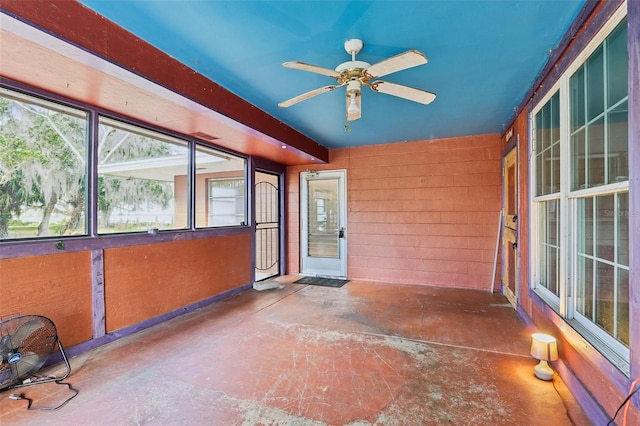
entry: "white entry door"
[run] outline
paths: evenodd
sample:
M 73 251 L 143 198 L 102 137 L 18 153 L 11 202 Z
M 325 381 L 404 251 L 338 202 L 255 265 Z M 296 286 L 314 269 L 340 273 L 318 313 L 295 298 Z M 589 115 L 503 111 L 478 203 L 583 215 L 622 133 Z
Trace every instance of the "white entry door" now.
M 300 221 L 301 237 L 301 273 L 307 275 L 337 277 L 346 278 L 347 241 L 346 214 L 346 171 L 341 169 L 336 171 L 308 172 L 301 173 L 301 216 Z

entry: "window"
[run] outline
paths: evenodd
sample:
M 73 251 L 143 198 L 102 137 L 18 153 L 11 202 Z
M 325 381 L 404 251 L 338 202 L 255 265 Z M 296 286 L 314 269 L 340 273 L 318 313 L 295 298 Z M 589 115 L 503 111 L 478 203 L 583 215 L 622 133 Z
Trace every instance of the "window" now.
M 0 87 L 0 239 L 14 239 L 71 235 L 82 235 L 87 233 L 86 205 L 87 165 L 87 112 L 17 93 Z
M 188 174 L 188 146 L 186 142 L 124 123 L 100 117 L 98 152 L 98 233 L 111 233 L 141 231 L 152 229 L 183 229 L 187 227 L 186 215 L 176 216 L 176 198 L 181 198 L 186 203 L 187 195 L 179 196 L 188 192 L 187 178 Z
M 69 236 L 190 229 L 231 226 L 247 226 L 246 158 L 126 122 L 102 116 L 90 106 L 83 110 L 0 86 L 0 240 L 17 240 Z M 97 134 L 91 134 L 92 122 L 97 125 Z M 90 180 L 97 193 L 89 193 Z
M 532 112 L 532 190 L 532 225 L 534 240 L 532 247 L 533 283 L 536 292 L 560 314 L 575 325 L 578 331 L 607 357 L 629 361 L 629 238 L 628 151 L 627 26 L 623 6 L 602 30 L 536 108 Z
M 245 178 L 246 160 L 240 157 L 198 145 L 196 149 L 196 228 L 245 225 L 247 223 L 246 214 Z
M 209 226 L 223 226 L 244 225 L 245 212 L 244 179 L 240 178 L 232 179 L 212 179 L 208 180 L 209 194 L 209 211 L 208 222 Z

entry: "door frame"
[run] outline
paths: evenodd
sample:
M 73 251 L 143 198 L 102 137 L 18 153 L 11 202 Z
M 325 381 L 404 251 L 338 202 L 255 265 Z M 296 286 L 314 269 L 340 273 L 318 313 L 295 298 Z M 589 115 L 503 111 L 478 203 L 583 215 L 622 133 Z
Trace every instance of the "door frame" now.
M 347 278 L 347 241 L 348 237 L 347 226 L 347 173 L 346 169 L 336 169 L 338 170 L 306 171 L 300 173 L 300 275 L 324 276 L 335 278 Z M 337 266 L 334 268 L 326 268 L 313 265 L 313 262 L 309 259 L 316 259 L 305 255 L 308 251 L 308 187 L 307 182 L 311 180 L 318 180 L 335 178 L 339 178 L 338 185 L 338 204 L 339 208 L 338 221 L 338 229 L 342 231 L 343 237 L 338 237 L 339 245 L 339 256 L 336 262 L 327 261 Z
M 518 283 L 520 266 L 520 249 L 519 245 L 521 227 L 519 198 L 519 153 L 518 146 L 519 136 L 516 136 L 503 152 L 502 161 L 502 207 L 501 211 L 502 219 L 501 227 L 502 237 L 502 289 L 503 295 L 507 298 L 514 308 L 517 308 L 519 299 L 519 287 Z M 515 210 L 515 215 L 511 215 L 507 213 L 507 205 L 509 197 L 509 190 L 507 168 L 512 165 L 515 168 L 513 189 L 515 192 L 513 199 Z M 510 273 L 509 268 L 509 255 L 513 252 L 513 267 L 515 270 Z M 509 277 L 512 276 L 514 281 L 513 286 L 513 292 L 509 286 Z M 512 222 L 517 224 L 515 228 L 508 226 Z

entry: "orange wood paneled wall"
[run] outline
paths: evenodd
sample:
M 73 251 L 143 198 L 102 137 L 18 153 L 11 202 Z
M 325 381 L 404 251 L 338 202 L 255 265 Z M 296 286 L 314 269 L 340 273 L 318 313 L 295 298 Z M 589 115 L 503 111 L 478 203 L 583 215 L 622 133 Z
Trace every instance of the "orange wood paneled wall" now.
M 200 239 L 160 244 L 109 249 L 104 251 L 106 318 L 107 332 L 111 332 L 157 316 L 249 283 L 251 274 L 251 234 L 242 235 L 219 237 L 212 239 Z
M 55 323 L 60 338 L 65 346 L 74 345 L 91 339 L 93 334 L 92 319 L 92 269 L 90 252 L 77 252 L 41 256 L 6 259 L 0 259 L 0 316 L 5 319 L 16 314 L 35 314 L 47 316 Z
M 103 269 L 106 328 L 107 333 L 151 319 L 248 284 L 251 279 L 251 232 L 242 234 L 104 249 L 103 254 Z M 4 259 L 0 259 L 0 317 L 7 318 L 16 314 L 39 314 L 51 318 L 56 325 L 61 341 L 68 347 L 91 340 L 93 333 L 92 257 L 90 250 L 70 253 Z
M 330 163 L 322 166 L 312 166 L 314 170 L 347 169 L 347 198 L 348 278 L 356 279 L 490 290 L 491 286 L 496 238 L 501 201 L 501 140 L 497 134 L 379 145 L 330 150 Z M 288 168 L 287 175 L 288 215 L 287 230 L 288 252 L 288 272 L 299 272 L 299 175 L 310 166 Z

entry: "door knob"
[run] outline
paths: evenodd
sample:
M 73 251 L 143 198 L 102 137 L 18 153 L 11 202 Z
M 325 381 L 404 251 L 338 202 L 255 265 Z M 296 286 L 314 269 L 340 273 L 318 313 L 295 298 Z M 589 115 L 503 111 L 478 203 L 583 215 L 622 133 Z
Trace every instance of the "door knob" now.
M 517 247 L 517 242 L 513 242 L 512 245 L 511 243 L 512 249 L 516 249 Z
M 338 237 L 341 238 L 345 238 L 345 228 L 343 227 L 341 227 L 339 231 L 339 233 Z

